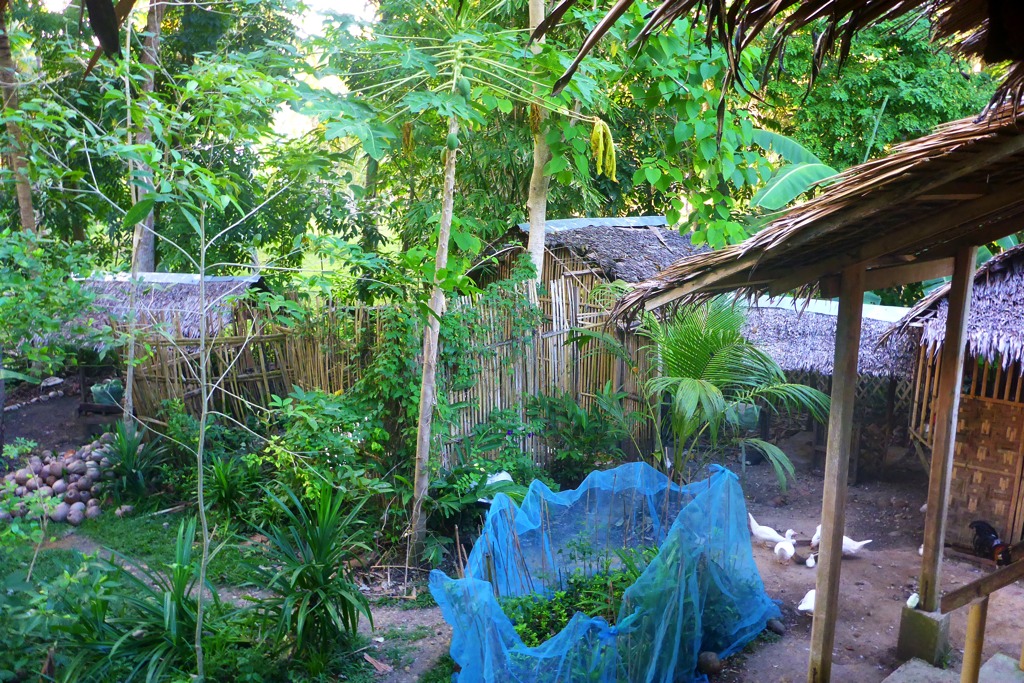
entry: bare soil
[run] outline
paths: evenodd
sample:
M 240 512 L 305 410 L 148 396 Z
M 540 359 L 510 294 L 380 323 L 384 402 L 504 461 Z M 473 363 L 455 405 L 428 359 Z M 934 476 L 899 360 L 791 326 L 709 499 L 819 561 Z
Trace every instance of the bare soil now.
M 886 472 L 881 479 L 849 487 L 845 534 L 857 540 L 873 539 L 858 556 L 842 560 L 840 607 L 836 630 L 832 680 L 865 683 L 880 681 L 900 665 L 895 654 L 901 610 L 908 597 L 915 591 L 922 562 L 917 549 L 922 542 L 924 515 L 919 511 L 927 495 L 927 476 L 920 469 Z M 755 546 L 754 554 L 768 594 L 780 601 L 788 634 L 776 642 L 760 643 L 748 653 L 732 658 L 719 681 L 760 683 L 802 681 L 806 674 L 810 644 L 811 617 L 797 613 L 796 605 L 815 584 L 815 570 L 797 564 L 779 565 L 770 549 Z M 810 538 L 820 520 L 823 485 L 821 472 L 798 471 L 797 479 L 785 496 L 781 496 L 772 470 L 764 465 L 747 470 L 744 485 L 749 510 L 759 523 L 800 532 L 797 552 L 806 555 Z M 1019 582 L 995 594 L 990 601 L 984 655 L 985 659 L 999 651 L 1016 658 L 1021 650 L 1020 615 L 1024 609 L 1024 589 Z M 992 569 L 947 556 L 943 566 L 942 584 L 945 592 L 972 581 Z M 959 668 L 965 634 L 967 609 L 952 614 L 950 667 Z

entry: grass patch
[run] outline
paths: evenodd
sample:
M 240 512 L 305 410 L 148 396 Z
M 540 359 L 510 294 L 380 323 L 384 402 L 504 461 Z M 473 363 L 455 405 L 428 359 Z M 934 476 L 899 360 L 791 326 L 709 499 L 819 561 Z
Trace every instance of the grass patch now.
M 404 610 L 421 609 L 425 609 L 438 606 L 430 592 L 424 588 L 413 598 L 407 598 L 387 596 L 381 597 L 373 602 L 374 606 L 389 607 L 397 607 Z
M 75 533 L 89 538 L 101 546 L 156 569 L 162 569 L 165 564 L 173 560 L 178 527 L 184 516 L 176 515 L 147 516 L 143 515 L 121 518 L 109 514 L 93 520 L 86 520 Z M 214 584 L 238 586 L 257 581 L 258 577 L 253 564 L 258 562 L 262 554 L 258 547 L 239 547 L 238 542 L 242 540 L 233 536 L 227 537 L 222 526 L 216 528 L 211 547 L 211 551 L 227 539 L 228 543 L 210 560 L 208 574 Z
M 450 683 L 452 675 L 456 672 L 456 664 L 450 656 L 446 654 L 430 669 L 422 674 L 419 679 L 419 683 Z
M 434 635 L 434 629 L 423 625 L 419 625 L 408 629 L 400 627 L 393 627 L 383 634 L 386 642 L 395 640 L 403 642 L 415 642 Z
M 78 551 L 63 549 L 41 549 L 33 569 L 32 580 L 38 582 L 45 582 L 53 580 L 62 575 L 65 570 L 74 571 L 81 563 L 83 556 Z M 20 572 L 23 578 L 31 562 L 35 549 L 34 544 L 11 549 L 0 554 L 0 577 L 16 571 Z

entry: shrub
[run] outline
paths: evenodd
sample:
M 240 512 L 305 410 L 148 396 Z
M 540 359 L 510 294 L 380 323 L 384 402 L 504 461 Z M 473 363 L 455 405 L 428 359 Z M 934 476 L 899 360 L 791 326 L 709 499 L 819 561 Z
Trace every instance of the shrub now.
M 159 474 L 160 466 L 166 459 L 167 453 L 161 444 L 155 441 L 145 442 L 146 430 L 131 423 L 127 424 L 120 420 L 115 426 L 114 437 L 109 446 L 109 458 L 115 477 L 112 483 L 115 495 L 119 498 L 141 498 L 146 494 Z
M 369 551 L 359 539 L 359 516 L 366 498 L 353 505 L 348 497 L 326 482 L 320 482 L 316 497 L 309 503 L 289 488 L 284 488 L 285 500 L 265 489 L 285 520 L 282 525 L 269 525 L 262 532 L 269 540 L 266 558 L 270 566 L 260 570 L 264 585 L 275 594 L 261 602 L 266 615 L 276 622 L 276 637 L 280 643 L 290 640 L 294 654 L 314 673 L 322 672 L 336 646 L 355 635 L 361 614 L 373 623 L 368 601 L 351 580 L 348 562 L 355 559 L 357 551 Z
M 258 470 L 250 465 L 245 459 L 233 456 L 219 454 L 214 456 L 206 467 L 206 499 L 207 507 L 220 513 L 230 520 L 254 519 L 253 507 L 258 489 Z
M 177 535 L 174 560 L 161 572 L 117 554 L 111 561 L 101 560 L 87 570 L 77 589 L 64 591 L 59 595 L 58 612 L 67 616 L 58 629 L 63 636 L 61 640 L 71 655 L 65 675 L 66 680 L 165 680 L 173 675 L 186 675 L 195 665 L 194 637 L 196 632 L 199 559 L 192 554 L 197 524 L 194 518 L 181 522 Z M 216 589 L 208 581 L 203 588 L 209 595 L 204 622 L 204 647 L 214 659 L 224 660 L 224 651 L 245 645 L 246 641 L 237 630 L 237 611 L 227 609 L 219 600 Z
M 600 466 L 614 464 L 624 456 L 620 443 L 629 436 L 625 423 L 600 407 L 601 402 L 621 401 L 624 393 L 612 391 L 610 385 L 605 387 L 602 397 L 588 408 L 579 405 L 569 392 L 551 396 L 540 395 L 531 398 L 527 405 L 527 415 L 539 423 L 539 435 L 543 439 L 553 458 L 550 470 L 553 477 L 562 486 L 575 487 L 592 471 Z

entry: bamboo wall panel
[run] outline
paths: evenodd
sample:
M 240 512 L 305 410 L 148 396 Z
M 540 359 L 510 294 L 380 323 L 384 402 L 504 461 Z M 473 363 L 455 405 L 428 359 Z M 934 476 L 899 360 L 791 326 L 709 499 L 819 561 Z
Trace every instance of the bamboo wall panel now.
M 451 411 L 447 430 L 436 432 L 435 443 L 445 465 L 455 460 L 460 446 L 494 410 L 514 410 L 524 420 L 524 399 L 530 395 L 568 392 L 582 405 L 589 405 L 607 381 L 628 394 L 624 402 L 626 414 L 645 409 L 641 381 L 649 375 L 650 365 L 637 336 L 609 327 L 603 331 L 615 334 L 634 358 L 637 372 L 632 372 L 612 352 L 592 346 L 585 351 L 568 342 L 576 327 L 605 328 L 609 313 L 589 300 L 591 290 L 599 281 L 597 274 L 584 272 L 568 251 L 554 267 L 571 274 L 549 283 L 539 297 L 525 284 L 521 294 L 533 297 L 543 313 L 541 327 L 527 338 L 514 339 L 512 321 L 498 308 L 483 306 L 470 296 L 454 299 L 449 308 L 477 306 L 484 332 L 474 343 L 480 350 L 469 360 L 477 369 L 475 384 L 468 389 L 450 392 Z M 349 391 L 369 364 L 382 337 L 382 318 L 380 308 L 326 308 L 311 321 L 287 330 L 276 329 L 251 310 L 239 315 L 232 330 L 243 334 L 221 336 L 208 342 L 208 373 L 219 382 L 209 399 L 211 408 L 244 423 L 246 417 L 267 407 L 273 395 L 286 396 L 294 387 L 336 393 Z M 152 337 L 139 344 L 139 357 L 144 359 L 135 372 L 135 410 L 145 421 L 156 422 L 163 400 L 181 399 L 190 413 L 198 414 L 202 400 L 199 378 L 200 359 L 195 339 Z M 650 450 L 654 432 L 649 424 L 636 422 L 630 442 L 622 445 L 630 451 Z M 521 444 L 542 464 L 552 457 L 535 441 Z
M 968 526 L 972 521 L 981 519 L 990 522 L 1006 540 L 1014 542 L 1021 537 L 1021 475 L 1024 464 L 1021 438 L 1024 425 L 1024 405 L 964 395 L 960 398 L 947 529 L 947 539 L 951 544 L 969 549 L 972 545 L 973 533 Z

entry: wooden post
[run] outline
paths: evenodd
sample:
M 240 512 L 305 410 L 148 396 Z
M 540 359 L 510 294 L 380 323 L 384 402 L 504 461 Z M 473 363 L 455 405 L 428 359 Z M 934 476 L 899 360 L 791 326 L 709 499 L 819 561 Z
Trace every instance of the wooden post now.
M 961 683 L 978 683 L 986 624 L 989 596 L 987 595 L 972 603 L 969 611 L 961 677 Z
M 935 406 L 933 414 L 934 425 L 927 508 L 925 524 L 922 568 L 919 587 L 921 598 L 920 609 L 931 613 L 939 609 L 941 578 L 941 561 L 943 552 L 946 520 L 952 471 L 957 415 L 961 390 L 967 326 L 975 267 L 976 247 L 960 248 L 955 257 L 954 272 L 948 297 L 949 302 L 944 340 L 940 357 Z
M 828 429 L 822 514 L 822 530 L 808 673 L 808 683 L 824 683 L 830 680 L 840 584 L 840 568 L 844 528 L 853 413 L 858 377 L 858 361 L 863 305 L 864 268 L 855 266 L 844 270 L 841 276 L 830 412 Z

